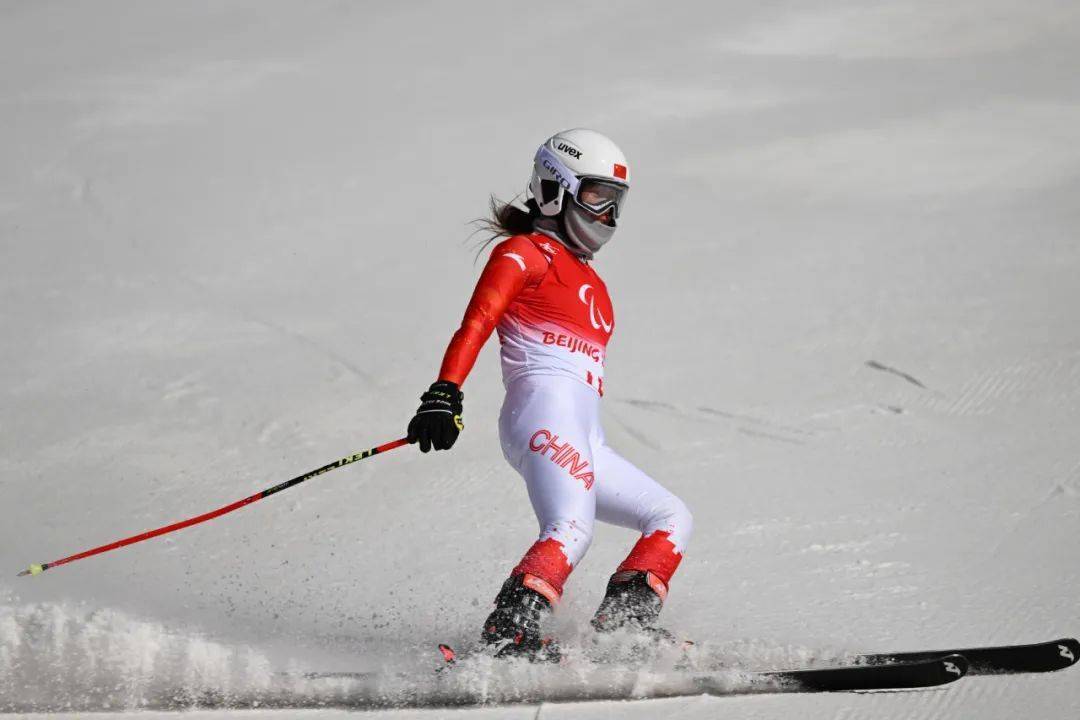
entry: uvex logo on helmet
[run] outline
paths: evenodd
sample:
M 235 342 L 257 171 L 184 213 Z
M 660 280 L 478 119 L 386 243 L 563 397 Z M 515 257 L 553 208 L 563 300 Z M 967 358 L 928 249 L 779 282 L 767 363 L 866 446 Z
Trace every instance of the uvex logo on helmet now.
M 557 150 L 565 153 L 574 158 L 580 159 L 582 156 L 582 151 L 570 145 L 564 141 L 560 141 L 556 147 Z

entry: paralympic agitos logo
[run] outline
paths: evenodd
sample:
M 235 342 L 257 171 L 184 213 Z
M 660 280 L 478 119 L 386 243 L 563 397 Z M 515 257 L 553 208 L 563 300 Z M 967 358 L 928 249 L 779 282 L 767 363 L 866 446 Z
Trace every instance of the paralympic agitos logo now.
M 592 326 L 598 330 L 602 329 L 609 334 L 612 329 L 612 323 L 605 318 L 596 306 L 593 289 L 590 284 L 583 284 L 579 290 L 579 298 L 582 303 L 588 306 L 589 310 L 589 319 Z

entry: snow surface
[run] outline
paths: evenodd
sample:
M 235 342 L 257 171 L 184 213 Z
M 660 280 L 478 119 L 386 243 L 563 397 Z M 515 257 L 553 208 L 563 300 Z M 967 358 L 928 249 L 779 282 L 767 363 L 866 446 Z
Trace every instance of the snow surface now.
M 636 167 L 626 223 L 597 261 L 614 295 L 619 327 L 609 353 L 605 422 L 612 443 L 689 502 L 697 529 L 664 615 L 672 631 L 695 639 L 698 668 L 722 666 L 733 689 L 746 686 L 736 670 L 840 661 L 848 652 L 1039 641 L 1079 633 L 1080 329 L 1080 6 L 1070 0 L 973 0 L 886 2 L 545 3 L 175 2 L 0 2 L 0 578 L 0 712 L 210 708 L 186 718 L 341 717 L 343 710 L 227 710 L 228 702 L 377 707 L 406 703 L 532 698 L 516 708 L 378 710 L 390 717 L 602 717 L 611 704 L 535 703 L 625 687 L 628 696 L 673 690 L 681 678 L 661 665 L 637 677 L 611 670 L 469 667 L 447 679 L 434 676 L 436 642 L 471 643 L 498 585 L 536 532 L 522 483 L 500 458 L 495 424 L 501 393 L 494 346 L 487 348 L 466 388 L 466 431 L 453 453 L 424 456 L 410 448 L 368 460 L 197 528 L 18 581 L 16 570 L 228 503 L 336 458 L 399 436 L 437 364 L 478 272 L 467 236 L 490 191 L 507 198 L 524 189 L 534 146 L 559 127 L 596 126 L 618 139 Z M 899 694 L 693 698 L 619 703 L 623 717 L 1076 717 L 1080 670 L 1049 675 L 967 679 L 940 691 Z M 574 575 L 557 626 L 571 648 L 633 534 L 605 527 Z M 304 672 L 353 672 L 357 678 L 305 678 Z

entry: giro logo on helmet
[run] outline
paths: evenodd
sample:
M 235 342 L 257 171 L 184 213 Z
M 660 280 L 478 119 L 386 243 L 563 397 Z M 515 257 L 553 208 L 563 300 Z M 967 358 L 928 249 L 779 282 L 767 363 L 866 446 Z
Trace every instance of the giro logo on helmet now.
M 583 156 L 581 151 L 571 146 L 564 142 L 560 142 L 557 146 L 557 150 L 564 152 L 572 157 L 579 159 Z
M 593 295 L 591 284 L 583 284 L 579 290 L 579 298 L 583 304 L 588 305 L 590 322 L 595 329 L 599 330 L 602 328 L 605 332 L 610 333 L 612 329 L 612 325 L 602 314 L 596 306 Z
M 558 167 L 554 165 L 551 161 L 544 157 L 543 165 L 554 177 L 557 182 L 565 189 L 570 190 L 571 188 L 571 183 L 569 179 L 565 177 Z

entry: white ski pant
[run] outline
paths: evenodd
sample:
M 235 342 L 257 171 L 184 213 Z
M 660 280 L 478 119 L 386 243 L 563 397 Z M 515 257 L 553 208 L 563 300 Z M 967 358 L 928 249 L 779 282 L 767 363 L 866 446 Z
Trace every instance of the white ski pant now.
M 600 398 L 596 390 L 570 377 L 535 375 L 518 378 L 509 385 L 499 420 L 501 445 L 506 459 L 523 477 L 540 527 L 539 538 L 512 574 L 527 573 L 541 578 L 561 595 L 564 580 L 588 551 L 596 519 L 638 531 L 643 535 L 619 569 L 651 571 L 666 584 L 677 567 L 692 530 L 692 516 L 682 501 L 608 446 L 600 422 Z

